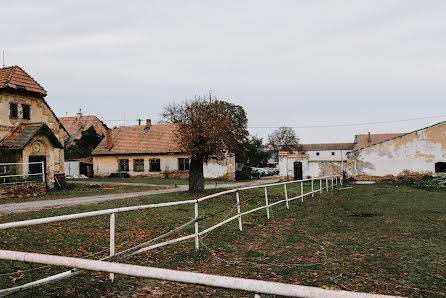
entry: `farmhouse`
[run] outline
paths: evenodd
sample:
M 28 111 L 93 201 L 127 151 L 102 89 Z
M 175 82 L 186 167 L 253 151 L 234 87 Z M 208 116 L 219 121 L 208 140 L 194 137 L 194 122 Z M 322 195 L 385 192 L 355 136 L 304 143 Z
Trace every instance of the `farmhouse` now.
M 92 126 L 96 132 L 100 137 L 105 136 L 107 128 L 106 124 L 105 124 L 97 117 L 93 115 L 84 116 L 81 111 L 74 117 L 59 117 L 60 121 L 68 132 L 70 136 L 69 140 L 66 143 L 66 145 L 69 145 L 75 141 L 81 139 L 82 133 L 86 131 Z
M 63 149 L 64 141 L 70 136 L 47 103 L 44 98 L 47 94 L 43 87 L 21 68 L 17 66 L 0 68 L 0 162 L 17 163 L 25 163 L 16 169 L 16 174 L 30 174 L 41 171 L 41 167 L 34 164 L 28 166 L 27 162 L 43 162 L 47 185 L 53 188 L 56 176 L 63 181 L 64 175 L 64 153 Z
M 432 175 L 436 173 L 442 173 L 446 172 L 446 121 L 405 134 L 397 134 L 389 139 L 378 142 L 356 149 L 348 154 L 348 160 L 347 171 L 349 175 L 359 180 L 364 180 L 390 178 L 409 177 L 421 178 L 425 175 Z
M 184 152 L 180 149 L 175 137 L 176 126 L 173 124 L 158 124 L 152 125 L 151 120 L 147 120 L 146 125 L 128 126 L 119 127 L 107 130 L 106 136 L 96 148 L 92 151 L 93 161 L 93 171 L 95 177 L 104 177 L 124 173 L 130 176 L 159 177 L 188 177 L 190 155 Z M 231 179 L 235 177 L 235 155 L 228 153 L 225 159 L 219 160 L 212 159 L 204 163 L 204 178 L 227 178 Z
M 346 153 L 352 151 L 354 144 L 352 143 L 328 143 L 324 144 L 303 144 L 291 151 L 291 153 L 284 151 L 279 151 L 279 157 L 280 177 L 287 179 L 291 178 L 298 180 L 308 177 L 315 177 L 333 175 L 341 175 L 344 170 L 344 166 L 346 158 Z

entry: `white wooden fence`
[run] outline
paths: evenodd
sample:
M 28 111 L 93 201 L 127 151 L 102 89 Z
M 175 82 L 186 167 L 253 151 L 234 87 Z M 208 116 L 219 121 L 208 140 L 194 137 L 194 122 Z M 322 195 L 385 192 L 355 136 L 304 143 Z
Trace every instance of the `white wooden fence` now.
M 0 163 L 0 184 L 12 184 L 25 182 L 31 178 L 29 177 L 36 177 L 37 181 L 45 182 L 45 164 L 42 160 L 41 162 L 14 163 Z M 41 170 L 37 173 L 29 173 L 29 165 L 40 165 Z M 8 182 L 9 178 L 15 178 L 17 177 L 21 177 L 23 181 Z M 15 167 L 14 174 L 10 174 L 8 169 L 10 169 Z M 22 172 L 21 174 L 17 174 L 17 172 Z M 16 168 L 22 168 L 19 170 Z M 36 181 L 34 178 L 32 181 Z
M 174 279 L 164 278 L 170 275 L 154 275 L 150 273 L 142 275 L 137 272 L 153 272 L 153 268 L 145 267 L 131 268 L 124 264 L 116 264 L 116 269 L 110 269 L 112 263 L 104 262 L 130 256 L 160 247 L 194 238 L 195 248 L 199 250 L 199 238 L 219 227 L 237 219 L 240 231 L 243 230 L 243 216 L 266 208 L 266 216 L 270 219 L 270 208 L 276 205 L 284 203 L 288 209 L 290 202 L 297 199 L 303 201 L 306 196 L 314 197 L 315 193 L 321 193 L 342 183 L 342 178 L 338 176 L 332 176 L 309 179 L 238 188 L 224 191 L 197 199 L 110 209 L 21 221 L 0 224 L 0 230 L 37 225 L 96 216 L 110 215 L 110 256 L 98 261 L 26 253 L 20 252 L 0 250 L 0 259 L 9 260 L 24 260 L 31 262 L 90 270 L 109 272 L 112 281 L 115 273 L 185 282 L 250 291 L 258 293 L 274 294 L 288 296 L 328 297 L 351 297 L 358 296 L 348 292 L 334 291 L 329 291 L 313 288 L 315 295 L 309 295 L 307 287 L 287 291 L 277 290 L 282 287 L 288 289 L 299 286 L 280 284 L 272 291 L 263 290 L 259 283 L 266 282 L 224 277 L 228 280 L 228 284 L 223 284 L 212 282 L 217 277 L 203 275 L 199 278 L 183 279 L 193 273 L 187 272 L 179 272 Z M 180 205 L 194 205 L 195 218 L 180 227 L 161 236 L 120 252 L 116 252 L 115 241 L 115 214 L 131 211 Z M 205 201 L 228 194 L 235 194 L 235 201 L 237 208 L 237 214 L 201 231 L 199 229 L 199 203 Z M 247 190 L 264 188 L 265 205 L 247 211 L 241 212 L 240 203 L 240 192 Z M 74 269 L 69 271 L 13 288 L 0 290 L 0 296 L 12 293 L 78 274 L 80 270 Z M 157 242 L 173 232 L 184 228 L 194 223 L 194 233 L 162 242 Z M 282 185 L 284 189 L 284 199 L 270 203 L 268 193 L 268 188 Z M 287 186 L 291 184 L 300 184 L 300 195 L 289 198 Z M 304 183 L 311 183 L 311 191 L 304 194 Z M 377 295 L 362 294 L 362 297 L 377 297 Z M 319 188 L 314 188 L 318 184 Z M 329 292 L 333 294 L 326 295 Z

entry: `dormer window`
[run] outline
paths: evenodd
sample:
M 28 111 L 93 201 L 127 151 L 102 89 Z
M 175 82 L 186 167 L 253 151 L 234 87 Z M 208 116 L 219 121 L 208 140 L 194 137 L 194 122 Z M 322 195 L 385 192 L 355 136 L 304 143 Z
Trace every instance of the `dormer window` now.
M 14 118 L 14 119 L 18 118 L 18 104 L 16 103 L 10 103 L 10 118 Z
M 30 120 L 30 105 L 24 104 L 22 104 L 22 118 L 26 120 Z

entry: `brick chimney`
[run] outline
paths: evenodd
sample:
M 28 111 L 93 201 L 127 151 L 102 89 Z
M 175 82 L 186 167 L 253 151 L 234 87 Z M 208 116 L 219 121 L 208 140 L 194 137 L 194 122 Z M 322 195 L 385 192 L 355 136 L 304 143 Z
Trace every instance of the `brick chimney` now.
M 371 135 L 369 131 L 368 134 L 368 143 L 371 144 Z
M 111 149 L 113 145 L 112 134 L 112 130 L 109 128 L 107 128 L 106 135 L 106 139 L 107 143 L 106 145 L 106 149 L 109 150 Z
M 146 127 L 150 127 L 151 125 L 151 119 L 146 119 Z

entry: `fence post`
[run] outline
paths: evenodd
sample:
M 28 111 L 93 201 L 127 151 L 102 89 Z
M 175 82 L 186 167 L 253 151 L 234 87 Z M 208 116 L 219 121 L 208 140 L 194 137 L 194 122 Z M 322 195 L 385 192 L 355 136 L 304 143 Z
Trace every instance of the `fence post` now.
M 325 178 L 326 182 L 326 190 L 328 193 L 329 189 L 328 178 Z
M 289 204 L 287 190 L 287 184 L 284 184 L 284 190 L 285 194 L 286 206 L 288 210 L 289 208 Z
M 110 214 L 110 256 L 116 255 L 115 254 L 115 213 L 111 213 L 113 214 Z M 112 283 L 114 280 L 114 273 L 110 273 L 109 275 L 109 279 L 110 279 Z
M 303 203 L 303 181 L 301 181 L 301 200 Z
M 338 183 L 338 178 L 336 175 L 335 180 L 335 184 L 337 187 Z
M 267 187 L 265 187 L 265 199 L 266 203 L 267 217 L 269 220 L 270 216 L 269 207 L 268 196 Z
M 312 177 L 311 184 L 311 189 L 312 197 L 314 197 L 314 180 Z
M 42 171 L 42 182 L 46 183 L 44 182 L 46 182 L 45 171 L 44 166 L 45 168 L 44 161 L 42 161 L 41 163 L 42 167 L 41 165 Z M 29 168 L 28 171 L 29 173 Z M 22 166 L 23 168 L 23 165 Z
M 334 186 L 334 181 L 332 176 L 331 178 L 331 187 L 333 190 Z
M 320 187 L 319 192 L 322 193 L 322 178 L 319 178 L 320 182 Z
M 199 250 L 199 231 L 198 220 L 199 216 L 198 209 L 198 202 L 195 202 L 195 225 L 195 249 L 198 250 Z
M 239 228 L 241 232 L 242 230 L 242 225 L 241 210 L 239 194 L 238 190 L 236 193 L 237 209 L 238 214 Z

